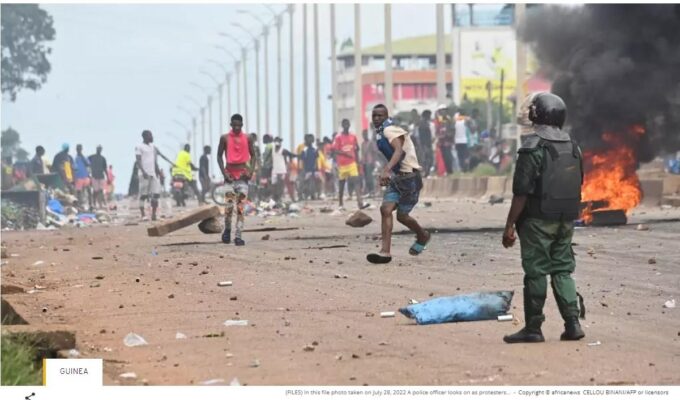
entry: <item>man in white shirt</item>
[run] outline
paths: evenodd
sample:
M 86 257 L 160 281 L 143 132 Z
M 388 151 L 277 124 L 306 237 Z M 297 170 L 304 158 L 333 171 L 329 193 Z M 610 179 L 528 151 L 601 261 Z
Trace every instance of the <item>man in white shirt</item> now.
M 468 172 L 469 161 L 468 140 L 468 128 L 466 122 L 466 117 L 462 113 L 455 116 L 455 135 L 454 139 L 457 156 L 460 168 L 462 172 Z
M 144 130 L 142 133 L 143 143 L 136 146 L 135 149 L 136 162 L 138 171 L 139 183 L 139 204 L 142 220 L 146 220 L 145 211 L 145 202 L 149 198 L 152 209 L 152 214 L 151 218 L 154 222 L 157 218 L 158 199 L 160 198 L 161 187 L 159 179 L 160 174 L 160 170 L 157 164 L 157 156 L 160 156 L 174 166 L 176 166 L 169 159 L 159 152 L 153 143 L 153 136 L 150 130 Z

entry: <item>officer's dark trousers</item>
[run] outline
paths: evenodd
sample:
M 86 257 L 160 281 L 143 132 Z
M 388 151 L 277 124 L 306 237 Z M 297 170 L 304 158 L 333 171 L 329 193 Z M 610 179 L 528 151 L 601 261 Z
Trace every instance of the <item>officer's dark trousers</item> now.
M 535 323 L 540 326 L 544 319 L 543 308 L 547 294 L 547 276 L 550 275 L 553 292 L 562 318 L 578 317 L 579 311 L 575 283 L 571 275 L 575 268 L 575 261 L 571 246 L 573 233 L 573 222 L 550 221 L 533 218 L 526 218 L 518 224 L 518 235 L 520 239 L 522 264 L 525 275 L 524 280 L 524 295 L 525 317 L 527 324 Z

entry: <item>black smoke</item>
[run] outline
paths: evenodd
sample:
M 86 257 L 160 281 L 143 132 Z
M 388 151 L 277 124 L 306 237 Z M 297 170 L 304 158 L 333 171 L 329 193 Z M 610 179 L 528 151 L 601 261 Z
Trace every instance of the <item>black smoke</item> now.
M 520 37 L 531 45 L 542 66 L 553 81 L 553 92 L 564 99 L 568 107 L 568 124 L 574 137 L 586 148 L 603 147 L 601 135 L 605 130 L 626 136 L 631 125 L 636 124 L 644 125 L 646 132 L 638 146 L 639 161 L 648 161 L 659 153 L 680 150 L 680 5 L 586 5 L 575 7 L 551 6 L 532 7 L 528 10 L 526 23 L 520 30 Z

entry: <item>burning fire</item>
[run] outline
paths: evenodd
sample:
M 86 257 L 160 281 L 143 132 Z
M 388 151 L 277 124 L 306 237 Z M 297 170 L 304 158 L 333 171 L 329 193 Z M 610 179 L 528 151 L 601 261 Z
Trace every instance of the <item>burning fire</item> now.
M 628 135 L 617 135 L 607 132 L 602 135 L 602 140 L 608 144 L 607 149 L 599 151 L 592 151 L 584 152 L 584 163 L 585 175 L 582 190 L 582 202 L 605 202 L 604 206 L 597 210 L 623 210 L 627 213 L 640 203 L 642 195 L 640 184 L 636 171 L 637 167 L 637 158 L 635 147 L 640 136 L 646 134 L 643 126 L 635 125 L 631 127 Z M 588 225 L 592 220 L 593 207 L 589 205 L 582 211 L 581 217 Z

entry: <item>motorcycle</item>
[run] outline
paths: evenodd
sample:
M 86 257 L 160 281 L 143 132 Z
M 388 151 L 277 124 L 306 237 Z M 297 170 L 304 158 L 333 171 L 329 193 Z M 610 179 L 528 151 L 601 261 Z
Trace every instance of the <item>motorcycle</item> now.
M 174 175 L 171 182 L 172 188 L 172 196 L 176 203 L 176 207 L 186 207 L 186 201 L 189 197 L 189 193 L 190 187 L 185 177 L 181 175 Z

